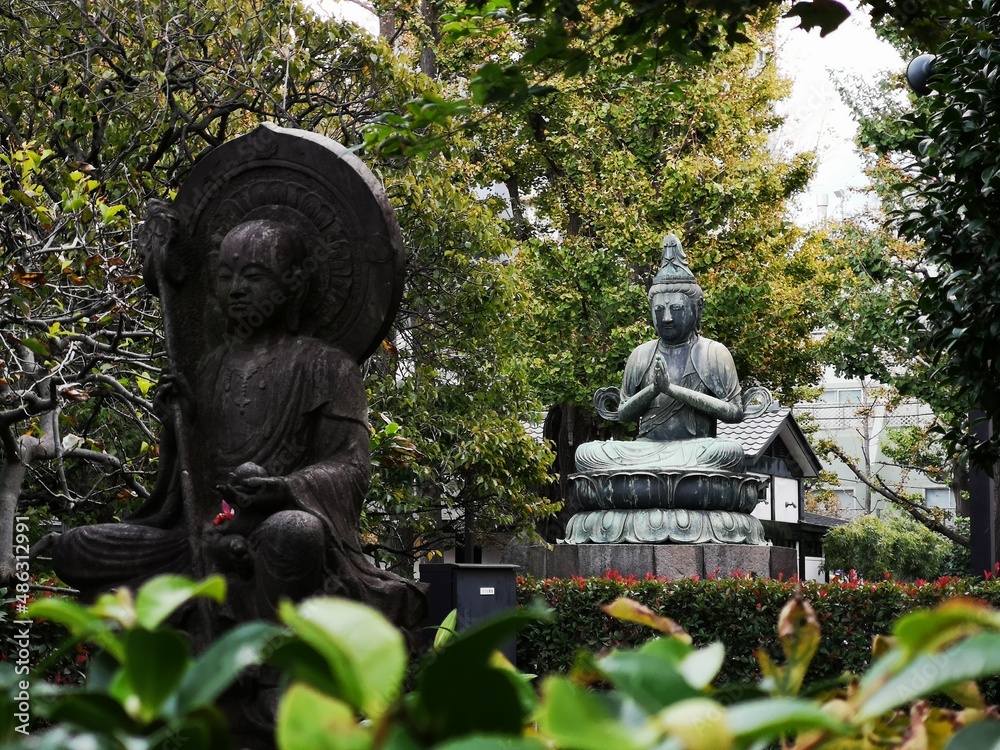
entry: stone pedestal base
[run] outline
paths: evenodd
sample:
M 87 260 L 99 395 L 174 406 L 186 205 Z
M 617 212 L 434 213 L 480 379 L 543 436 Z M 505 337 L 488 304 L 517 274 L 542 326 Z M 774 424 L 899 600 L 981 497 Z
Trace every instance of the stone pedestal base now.
M 564 542 L 568 544 L 624 544 L 737 544 L 766 545 L 767 541 L 761 521 L 750 514 L 717 510 L 643 509 L 614 509 L 610 510 L 586 510 L 575 514 L 568 522 Z
M 762 577 L 778 578 L 782 573 L 786 579 L 798 574 L 797 553 L 791 548 L 737 544 L 559 544 L 549 550 L 539 545 L 528 545 L 512 542 L 503 553 L 502 562 L 519 566 L 518 574 L 537 578 L 595 577 L 603 576 L 608 570 L 614 570 L 625 576 L 645 577 L 648 573 L 674 579 L 698 575 L 703 578 L 708 575 L 729 576 L 738 570 Z
M 569 498 L 574 507 L 582 510 L 643 509 L 682 509 L 696 511 L 724 511 L 750 514 L 758 503 L 761 491 L 766 483 L 758 476 L 718 470 L 694 468 L 635 470 L 613 472 L 581 472 L 570 475 Z

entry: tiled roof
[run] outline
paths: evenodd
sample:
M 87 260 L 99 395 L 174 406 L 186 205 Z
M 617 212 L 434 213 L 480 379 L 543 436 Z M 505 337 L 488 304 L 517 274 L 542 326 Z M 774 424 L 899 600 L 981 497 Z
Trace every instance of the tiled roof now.
M 795 460 L 806 476 L 815 476 L 821 468 L 821 463 L 803 433 L 790 409 L 775 405 L 768 411 L 758 417 L 735 424 L 717 422 L 717 437 L 734 440 L 742 445 L 749 464 L 756 462 L 772 442 L 781 436 L 784 446 Z
M 540 422 L 536 422 L 532 423 L 523 423 L 526 433 L 536 441 L 541 443 L 543 440 L 543 424 Z
M 804 511 L 802 520 L 807 523 L 823 526 L 832 527 L 846 524 L 849 521 L 842 519 L 806 511 Z
M 790 408 L 780 408 L 775 411 L 768 411 L 756 418 L 733 424 L 726 423 L 719 421 L 717 425 L 717 437 L 733 440 L 740 443 L 743 447 L 747 458 L 750 462 L 755 461 L 771 443 L 790 414 Z

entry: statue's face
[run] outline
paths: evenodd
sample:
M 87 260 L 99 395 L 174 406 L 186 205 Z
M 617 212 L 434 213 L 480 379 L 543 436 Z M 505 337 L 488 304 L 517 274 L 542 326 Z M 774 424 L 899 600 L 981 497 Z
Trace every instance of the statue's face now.
M 664 342 L 670 344 L 676 344 L 684 342 L 694 333 L 697 323 L 697 310 L 695 300 L 681 292 L 661 292 L 653 296 L 651 300 L 652 321 L 657 333 Z
M 216 282 L 216 294 L 224 314 L 233 322 L 248 325 L 252 328 L 262 328 L 286 308 L 290 300 L 278 271 L 274 268 L 267 253 L 255 251 L 254 247 L 235 242 L 230 243 L 227 238 L 220 249 Z

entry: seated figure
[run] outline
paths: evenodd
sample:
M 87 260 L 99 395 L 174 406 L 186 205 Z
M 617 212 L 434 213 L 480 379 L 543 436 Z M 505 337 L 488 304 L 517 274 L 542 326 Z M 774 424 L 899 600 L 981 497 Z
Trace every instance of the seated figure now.
M 745 466 L 743 448 L 734 441 L 715 438 L 716 420 L 739 423 L 743 418 L 741 391 L 733 359 L 725 345 L 700 335 L 704 296 L 689 268 L 679 242 L 671 235 L 664 242 L 663 260 L 649 292 L 652 321 L 659 338 L 639 346 L 631 353 L 625 368 L 617 419 L 624 422 L 639 422 L 638 438 L 633 441 L 596 441 L 580 445 L 575 456 L 577 471 L 589 473 L 702 469 L 741 472 Z
M 578 446 L 575 456 L 577 473 L 571 475 L 570 498 L 579 511 L 567 522 L 565 542 L 575 544 L 604 543 L 715 543 L 766 544 L 761 523 L 750 514 L 758 501 L 762 480 L 745 472 L 745 454 L 739 442 L 716 438 L 717 420 L 736 423 L 744 420 L 744 401 L 732 356 L 723 344 L 700 336 L 704 299 L 675 236 L 665 237 L 661 265 L 648 293 L 653 322 L 659 338 L 636 347 L 627 361 L 621 389 L 599 389 L 594 402 L 603 417 L 616 421 L 639 422 L 638 438 L 632 441 L 593 441 Z
M 175 402 L 180 419 L 165 418 L 159 477 L 148 501 L 124 523 L 87 526 L 70 530 L 54 541 L 54 564 L 59 577 L 88 595 L 119 585 L 132 585 L 163 572 L 193 575 L 221 572 L 229 582 L 229 594 L 221 619 L 235 622 L 273 615 L 280 596 L 295 600 L 320 592 L 347 596 L 376 606 L 399 624 L 412 627 L 420 623 L 423 593 L 413 584 L 370 564 L 360 548 L 359 519 L 370 476 L 369 434 L 366 397 L 358 363 L 337 347 L 297 333 L 300 304 L 308 283 L 301 269 L 305 242 L 292 225 L 261 219 L 238 224 L 223 238 L 215 267 L 215 294 L 228 328 L 224 342 L 199 360 L 197 383 L 168 377 L 160 388 L 160 408 Z M 197 458 L 215 492 L 199 502 L 209 507 L 190 507 L 178 451 L 179 433 L 197 437 L 208 455 Z

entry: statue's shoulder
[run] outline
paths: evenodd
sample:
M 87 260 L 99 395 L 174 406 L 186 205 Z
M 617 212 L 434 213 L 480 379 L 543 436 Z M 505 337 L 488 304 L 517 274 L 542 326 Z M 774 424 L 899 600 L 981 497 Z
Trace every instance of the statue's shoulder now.
M 702 354 L 706 356 L 719 356 L 723 354 L 730 355 L 728 348 L 722 343 L 712 339 L 707 338 L 703 336 L 698 336 L 693 346 L 693 350 L 696 354 Z
M 307 336 L 294 336 L 286 340 L 287 357 L 301 365 L 307 365 L 318 368 L 325 368 L 348 371 L 360 371 L 357 361 L 342 349 L 318 338 Z
M 655 339 L 641 344 L 634 349 L 629 358 L 629 363 L 639 365 L 649 362 L 655 354 L 659 340 Z
M 735 362 L 729 349 L 722 343 L 714 340 L 699 336 L 692 348 L 692 355 L 691 359 L 697 371 L 706 382 L 711 382 L 718 378 L 727 381 L 737 379 Z
M 342 349 L 317 338 L 306 336 L 293 336 L 283 342 L 282 358 L 289 368 L 290 376 L 297 385 L 302 395 L 301 407 L 304 412 L 312 412 L 321 409 L 328 416 L 348 419 L 367 424 L 367 404 L 360 367 L 356 359 Z

